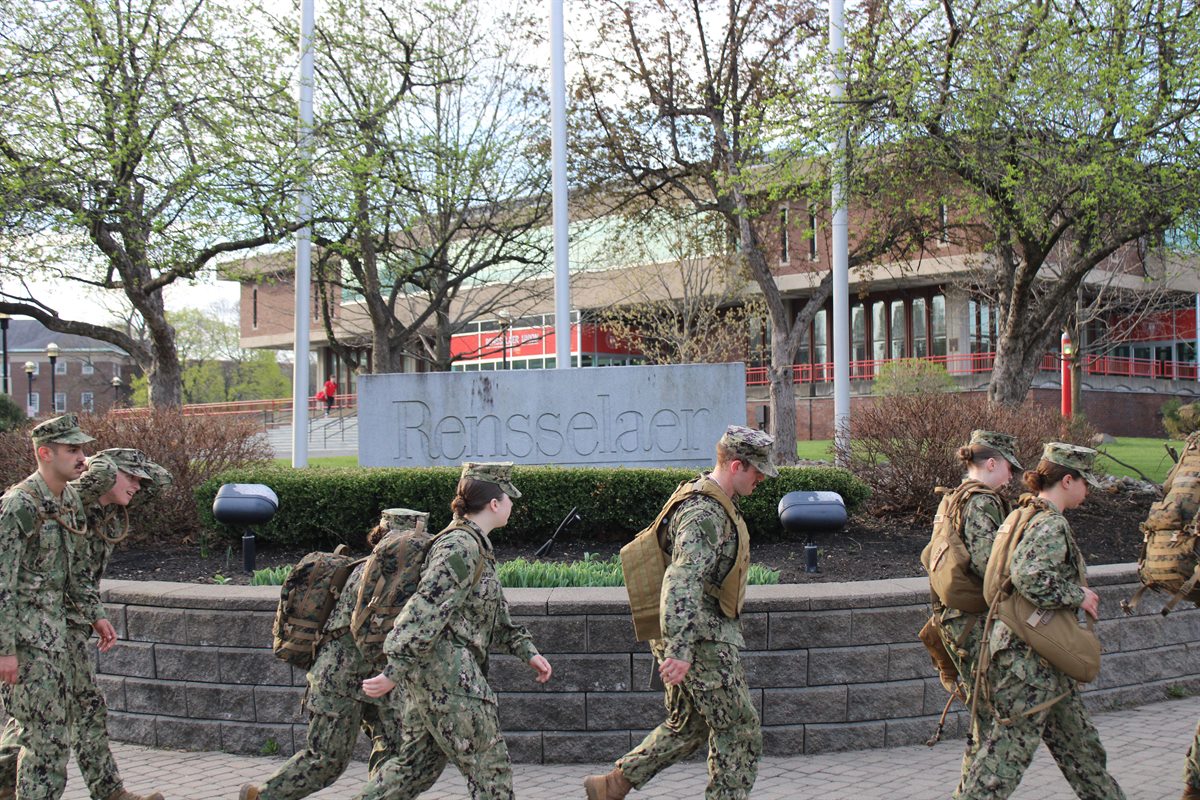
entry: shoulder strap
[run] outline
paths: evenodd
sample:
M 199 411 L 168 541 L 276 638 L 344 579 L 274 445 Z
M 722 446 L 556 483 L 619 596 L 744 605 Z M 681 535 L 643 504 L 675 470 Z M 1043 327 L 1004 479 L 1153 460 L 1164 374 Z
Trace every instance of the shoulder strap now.
M 660 547 L 664 552 L 668 551 L 666 539 L 666 528 L 663 524 L 668 516 L 685 500 L 694 494 L 693 484 L 697 483 L 697 479 L 682 481 L 676 488 L 666 502 L 655 519 L 647 529 L 654 531 Z

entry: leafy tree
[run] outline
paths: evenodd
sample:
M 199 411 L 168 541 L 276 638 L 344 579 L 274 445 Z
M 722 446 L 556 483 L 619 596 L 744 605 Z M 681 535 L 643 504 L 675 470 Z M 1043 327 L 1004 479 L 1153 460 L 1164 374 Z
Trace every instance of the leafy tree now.
M 1117 279 L 1135 288 L 1152 274 L 1143 254 L 1175 226 L 1194 231 L 1200 200 L 1200 21 L 1192 0 L 1105 0 L 1088 4 L 1006 0 L 927 0 L 884 0 L 871 4 L 855 23 L 850 68 L 853 103 L 847 104 L 849 123 L 867 144 L 854 154 L 860 165 L 885 160 L 905 170 L 910 185 L 927 175 L 947 175 L 940 198 L 950 210 L 947 238 L 980 254 L 987 285 L 999 302 L 999 339 L 988 394 L 993 401 L 1016 405 L 1025 397 L 1041 359 L 1074 309 L 1080 283 Z
M 150 401 L 157 406 L 176 406 L 182 401 L 182 364 L 162 299 L 165 286 L 203 274 L 219 256 L 275 242 L 298 225 L 287 218 L 291 211 L 293 128 L 286 53 L 265 39 L 243 5 L 199 0 L 62 0 L 5 0 L 0 5 L 0 100 L 5 110 L 0 126 L 0 231 L 6 239 L 0 269 L 16 275 L 36 273 L 124 294 L 146 324 L 147 342 L 90 321 L 65 319 L 54 299 L 14 290 L 0 295 L 0 311 L 29 315 L 53 330 L 89 336 L 122 347 L 148 372 Z

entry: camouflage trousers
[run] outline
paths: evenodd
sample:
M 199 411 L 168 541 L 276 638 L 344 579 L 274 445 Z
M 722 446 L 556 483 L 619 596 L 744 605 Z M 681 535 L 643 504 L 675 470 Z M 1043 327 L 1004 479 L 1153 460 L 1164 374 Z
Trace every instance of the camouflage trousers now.
M 410 688 L 405 705 L 401 743 L 395 756 L 385 760 L 354 800 L 411 800 L 434 785 L 449 761 L 467 778 L 472 800 L 514 800 L 511 764 L 506 744 L 501 734 L 496 705 L 478 698 L 449 695 L 429 696 Z
M 64 656 L 73 704 L 71 711 L 70 744 L 75 753 L 80 770 L 89 787 L 91 797 L 95 800 L 104 800 L 124 787 L 109 742 L 107 728 L 107 707 L 103 694 L 96 683 L 94 670 L 90 656 L 90 631 L 71 628 L 68 633 L 68 648 Z M 18 756 L 20 746 L 17 742 L 18 723 L 15 719 L 9 719 L 0 738 L 0 787 L 14 785 L 16 781 Z
M 310 695 L 309 709 L 310 715 L 305 748 L 295 754 L 268 778 L 260 788 L 260 800 L 298 800 L 333 784 L 345 770 L 351 758 L 360 727 L 373 742 L 368 764 L 369 775 L 374 777 L 382 763 L 396 752 L 400 739 L 399 720 L 387 707 L 354 699 L 325 695 L 315 699 Z
M 966 776 L 961 797 L 965 800 L 1002 800 L 1009 797 L 1018 785 L 1040 742 L 1044 742 L 1070 786 L 1081 800 L 1125 800 L 1124 794 L 1106 768 L 1106 754 L 1095 728 L 1084 707 L 1076 682 L 1048 664 L 1022 642 L 1014 641 L 1010 646 L 993 654 L 988 672 L 989 694 L 997 717 L 980 743 L 979 750 Z M 1047 709 L 1026 716 L 1023 712 L 1065 694 L 1063 698 Z
M 696 644 L 691 667 L 682 685 L 665 687 L 667 719 L 630 752 L 617 761 L 616 765 L 633 785 L 640 789 L 660 771 L 685 758 L 707 742 L 709 780 L 705 794 L 706 800 L 736 800 L 748 797 L 756 779 L 762 748 L 762 737 L 760 721 L 748 690 L 737 647 L 724 643 L 703 641 Z M 662 642 L 652 642 L 652 652 L 660 663 L 664 656 Z
M 1193 788 L 1200 789 L 1200 724 L 1198 724 L 1193 741 L 1188 751 L 1185 765 L 1184 780 L 1187 785 Z
M 55 800 L 61 796 L 66 782 L 66 768 L 70 752 L 69 728 L 72 714 L 70 691 L 70 667 L 65 653 L 53 653 L 28 649 L 19 646 L 17 654 L 19 668 L 17 685 L 0 685 L 0 697 L 13 720 L 12 734 L 7 743 L 18 751 L 15 779 L 17 797 L 21 800 Z
M 982 645 L 983 617 L 948 610 L 941 621 L 939 631 L 949 654 L 957 669 L 966 695 L 966 706 L 970 710 L 974 693 L 975 672 Z M 983 737 L 990 729 L 994 718 L 989 703 L 981 702 L 975 705 L 975 717 L 965 746 L 959 783 L 954 796 L 960 797 L 968 770 L 978 751 Z

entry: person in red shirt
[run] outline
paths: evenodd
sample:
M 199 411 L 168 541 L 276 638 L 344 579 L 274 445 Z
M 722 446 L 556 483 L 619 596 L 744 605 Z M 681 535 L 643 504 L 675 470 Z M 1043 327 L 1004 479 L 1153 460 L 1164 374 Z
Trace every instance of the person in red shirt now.
M 338 390 L 338 385 L 332 376 L 329 376 L 323 386 L 323 390 L 325 405 L 325 413 L 327 417 L 333 408 Z

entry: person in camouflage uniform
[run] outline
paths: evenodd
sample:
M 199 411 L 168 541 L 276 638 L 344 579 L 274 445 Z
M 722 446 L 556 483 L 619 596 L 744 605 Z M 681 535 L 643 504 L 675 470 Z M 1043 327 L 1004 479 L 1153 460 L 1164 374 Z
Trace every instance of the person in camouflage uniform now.
M 515 499 L 522 496 L 511 481 L 511 463 L 465 463 L 451 508 L 454 520 L 431 544 L 417 589 L 402 610 L 384 644 L 388 664 L 382 673 L 363 682 L 364 693 L 378 698 L 402 684 L 405 690 L 402 739 L 397 754 L 385 762 L 357 796 L 358 800 L 409 800 L 433 786 L 449 760 L 465 775 L 474 800 L 510 800 L 514 797 L 511 764 L 498 720 L 496 696 L 487 681 L 489 651 L 509 653 L 525 661 L 537 672 L 536 680 L 542 684 L 551 678 L 551 665 L 538 653 L 526 628 L 513 622 L 497 574 L 489 533 L 507 523 Z
M 682 501 L 672 514 L 666 535 L 672 558 L 663 577 L 660 612 L 663 638 L 649 642 L 665 687 L 666 720 L 631 751 L 619 759 L 608 774 L 588 776 L 583 782 L 588 800 L 615 800 L 646 784 L 663 769 L 683 759 L 707 742 L 709 781 L 705 794 L 706 800 L 733 800 L 748 797 L 755 781 L 762 747 L 761 725 L 740 663 L 740 649 L 745 646 L 739 619 L 724 616 L 716 598 L 706 592 L 706 586 L 720 586 L 738 558 L 737 520 L 730 518 L 719 501 L 699 493 Z M 766 433 L 741 426 L 730 426 L 717 444 L 717 465 L 706 477 L 731 500 L 750 495 L 763 479 L 778 475 L 770 454 L 773 439 Z
M 969 571 L 982 582 L 996 532 L 1009 512 L 1008 502 L 995 491 L 1009 484 L 1015 469 L 1020 471 L 1021 466 L 1015 455 L 1016 438 L 1006 434 L 983 430 L 972 431 L 968 444 L 959 450 L 957 455 L 968 473 L 960 488 L 973 484 L 982 484 L 987 489 L 968 494 L 963 508 L 958 512 L 960 520 L 959 533 L 970 557 Z M 943 606 L 934 595 L 933 599 L 934 613 L 938 619 L 938 632 L 961 678 L 962 700 L 970 707 L 974 676 L 981 645 L 984 621 L 981 615 Z M 966 775 L 983 733 L 990 728 L 990 709 L 983 703 L 978 708 L 966 746 L 962 764 L 962 776 Z
M 365 561 L 353 569 L 326 623 L 327 640 L 321 646 L 307 675 L 306 705 L 310 715 L 305 749 L 296 753 L 269 777 L 261 787 L 249 783 L 241 787 L 239 800 L 298 800 L 333 784 L 344 772 L 352 756 L 360 727 L 372 742 L 367 774 L 374 775 L 385 760 L 396 752 L 400 739 L 400 719 L 403 707 L 403 692 L 394 692 L 383 698 L 366 697 L 362 691 L 362 682 L 373 673 L 372 666 L 364 657 L 350 632 L 351 618 L 365 566 Z M 427 512 L 396 508 L 383 511 L 380 523 L 367 535 L 367 544 L 373 548 L 388 532 L 411 530 L 428 518 Z
M 1049 664 L 1003 623 L 996 621 L 989 640 L 988 696 L 995 715 L 963 782 L 963 800 L 1001 800 L 1013 794 L 1041 741 L 1045 743 L 1077 796 L 1091 800 L 1124 800 L 1125 795 L 1106 768 L 1106 754 L 1082 701 L 1077 682 Z M 1011 558 L 1011 580 L 1015 591 L 1041 609 L 1079 609 L 1096 618 L 1100 598 L 1080 581 L 1086 567 L 1063 511 L 1080 506 L 1086 498 L 1096 451 L 1064 443 L 1047 443 L 1036 471 L 1025 472 L 1024 483 L 1036 496 L 1023 498 L 1022 503 L 1038 503 L 1043 509 L 1031 519 Z
M 78 492 L 85 511 L 89 535 L 77 541 L 84 579 L 97 590 L 115 544 L 128 536 L 128 510 L 144 504 L 172 481 L 170 473 L 135 449 L 116 448 L 103 451 L 88 459 L 86 472 L 71 484 Z M 94 800 L 164 800 L 158 791 L 144 797 L 125 790 L 110 748 L 107 731 L 107 705 L 97 684 L 87 645 L 92 629 L 84 616 L 72 605 L 68 607 L 68 658 L 75 705 L 71 723 L 71 742 L 80 768 Z M 15 735 L 15 723 L 11 719 L 5 729 L 0 758 L 0 785 L 10 786 L 15 783 L 17 752 L 9 743 Z
M 1187 753 L 1184 776 L 1185 786 L 1182 800 L 1200 800 L 1200 724 L 1198 724 L 1192 744 Z
M 0 698 L 14 722 L 11 744 L 18 752 L 14 793 L 6 786 L 0 795 L 12 793 L 19 800 L 52 800 L 62 795 L 71 743 L 69 727 L 74 706 L 68 608 L 99 634 L 101 651 L 107 651 L 116 640 L 116 631 L 105 616 L 96 585 L 87 579 L 84 546 L 88 528 L 79 494 L 69 481 L 81 475 L 86 464 L 81 445 L 94 440 L 80 430 L 75 415 L 64 415 L 39 424 L 31 431 L 39 470 L 8 490 L 0 501 L 0 682 Z

